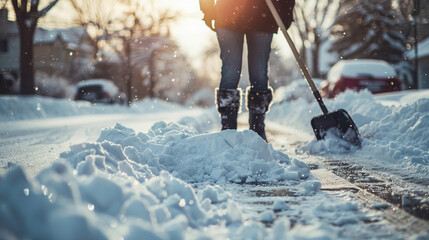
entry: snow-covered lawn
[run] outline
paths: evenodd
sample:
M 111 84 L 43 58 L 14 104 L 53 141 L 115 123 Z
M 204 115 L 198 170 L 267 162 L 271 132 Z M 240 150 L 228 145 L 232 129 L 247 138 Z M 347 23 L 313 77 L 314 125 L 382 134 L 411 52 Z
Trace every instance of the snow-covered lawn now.
M 297 239 L 410 238 L 415 236 L 396 231 L 384 222 L 377 222 L 378 216 L 368 211 L 355 198 L 351 192 L 330 195 L 320 191 L 321 185 L 318 179 L 313 176 L 306 164 L 275 149 L 249 130 L 218 132 L 218 120 L 214 109 L 203 110 L 201 115 L 170 122 L 167 113 L 175 114 L 187 109 L 179 106 L 148 100 L 137 103 L 130 109 L 118 106 L 94 106 L 62 100 L 33 97 L 0 97 L 0 125 L 12 128 L 19 125 L 22 120 L 43 119 L 54 120 L 76 115 L 103 116 L 115 114 L 162 114 L 163 118 L 143 133 L 118 123 L 102 130 L 97 140 L 74 145 L 60 155 L 56 161 L 33 178 L 27 177 L 21 167 L 12 168 L 4 175 L 0 176 L 0 238 L 57 239 Z M 404 97 L 390 97 L 389 101 L 396 100 L 394 105 L 382 104 L 368 92 L 359 93 L 347 92 L 332 100 L 326 102 L 330 110 L 345 108 L 356 122 L 364 140 L 362 149 L 353 149 L 331 138 L 318 142 L 310 138 L 298 146 L 295 151 L 313 155 L 343 154 L 345 158 L 356 157 L 403 169 L 408 175 L 423 176 L 429 174 L 429 94 L 419 98 L 408 95 L 407 103 L 398 101 Z M 317 105 L 302 99 L 291 102 L 284 101 L 273 105 L 268 116 L 269 120 L 307 134 L 312 134 L 309 124 L 311 118 L 320 113 Z M 247 209 L 245 193 L 233 189 L 248 186 L 257 189 L 264 185 L 275 186 L 294 195 L 267 202 L 262 209 Z

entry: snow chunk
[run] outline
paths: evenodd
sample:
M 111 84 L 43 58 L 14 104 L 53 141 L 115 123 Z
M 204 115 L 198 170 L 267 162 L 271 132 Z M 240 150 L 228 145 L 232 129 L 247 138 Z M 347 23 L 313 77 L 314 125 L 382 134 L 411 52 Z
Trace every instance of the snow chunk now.
M 266 223 L 273 223 L 275 219 L 275 215 L 273 211 L 269 210 L 268 210 L 261 213 L 260 218 L 261 222 Z
M 289 207 L 284 201 L 276 200 L 273 205 L 273 210 L 276 211 L 281 211 L 288 210 L 289 208 Z

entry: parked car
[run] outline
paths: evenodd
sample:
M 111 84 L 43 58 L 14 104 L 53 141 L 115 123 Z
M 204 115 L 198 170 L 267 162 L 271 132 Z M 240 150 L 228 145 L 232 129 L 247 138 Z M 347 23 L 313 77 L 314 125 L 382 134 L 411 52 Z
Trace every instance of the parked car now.
M 9 71 L 4 70 L 0 70 L 0 94 L 8 94 L 12 93 L 13 88 L 15 83 L 16 83 L 16 75 Z
M 321 84 L 321 91 L 323 96 L 330 98 L 334 97 L 347 89 L 350 89 L 358 91 L 362 89 L 367 89 L 375 94 L 379 93 L 397 91 L 401 91 L 401 83 L 397 76 L 394 68 L 388 63 L 382 60 L 366 59 L 358 59 L 356 60 L 342 60 L 337 63 L 329 70 L 327 78 L 328 79 Z
M 79 82 L 76 86 L 76 89 L 74 97 L 74 100 L 81 100 L 88 101 L 92 103 L 111 103 L 109 104 L 117 103 L 122 104 L 126 103 L 126 98 L 125 94 L 120 92 L 118 87 L 111 81 L 106 79 L 90 79 Z

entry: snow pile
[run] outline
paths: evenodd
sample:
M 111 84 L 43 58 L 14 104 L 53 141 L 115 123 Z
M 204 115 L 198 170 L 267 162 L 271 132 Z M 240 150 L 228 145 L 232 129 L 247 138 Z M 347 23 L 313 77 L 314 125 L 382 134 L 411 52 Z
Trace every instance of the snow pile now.
M 79 170 L 83 160 L 82 155 L 106 153 L 107 169 L 126 169 L 127 174 L 141 181 L 147 178 L 151 173 L 157 175 L 163 170 L 170 172 L 175 176 L 188 182 L 219 182 L 223 181 L 243 183 L 262 182 L 274 182 L 286 180 L 298 181 L 309 177 L 309 171 L 308 166 L 294 159 L 290 159 L 287 155 L 275 150 L 252 131 L 248 130 L 242 132 L 232 131 L 224 131 L 216 133 L 198 135 L 195 129 L 176 123 L 157 122 L 147 134 L 137 133 L 133 130 L 118 124 L 113 128 L 104 129 L 101 133 L 100 137 L 95 144 L 83 144 L 72 146 L 70 152 L 62 154 L 63 158 L 69 159 L 75 167 Z M 134 164 L 143 164 L 147 169 L 135 172 Z M 121 161 L 118 166 L 117 161 Z
M 359 150 L 333 137 L 328 137 L 322 141 L 318 141 L 314 140 L 301 146 L 302 150 L 312 153 L 340 153 L 358 151 L 355 153 L 369 159 L 377 159 L 401 165 L 415 172 L 423 175 L 429 173 L 429 98 L 421 98 L 409 104 L 387 106 L 377 102 L 373 95 L 369 91 L 365 90 L 358 93 L 353 91 L 347 91 L 333 100 L 324 100 L 329 110 L 334 111 L 341 108 L 346 110 L 352 117 L 358 127 L 363 139 L 363 148 Z M 268 116 L 270 120 L 274 120 L 286 125 L 293 126 L 302 131 L 312 134 L 312 129 L 310 125 L 311 119 L 316 116 L 322 114 L 317 103 L 308 104 L 303 100 L 299 100 L 294 102 L 274 104 Z
M 44 239 L 183 239 L 188 228 L 202 228 L 220 222 L 227 224 L 241 221 L 241 213 L 238 207 L 227 198 L 218 206 L 212 205 L 208 198 L 200 200 L 191 186 L 165 172 L 142 183 L 119 171 L 109 174 L 99 168 L 108 167 L 96 158 L 91 169 L 90 163 L 86 163 L 85 171 L 77 170 L 77 176 L 73 174 L 73 170 L 67 163 L 59 161 L 40 173 L 35 182 L 28 182 L 20 167 L 10 171 L 0 182 L 0 198 L 2 203 L 0 214 L 2 229 L 19 238 Z
M 418 100 L 418 101 L 412 104 L 400 107 L 394 108 L 390 114 L 378 121 L 373 121 L 361 127 L 361 132 L 366 139 L 365 150 L 374 153 L 379 156 L 385 156 L 396 161 L 400 164 L 405 166 L 419 168 L 416 170 L 429 175 L 429 98 Z
M 372 94 L 368 90 L 364 90 L 358 93 L 353 91 L 348 90 L 333 100 L 329 99 L 323 99 L 329 111 L 334 111 L 338 109 L 345 109 L 352 117 L 358 127 L 360 127 L 372 121 L 377 121 L 392 112 L 392 109 L 376 102 Z M 272 106 L 267 118 L 270 120 L 278 122 L 288 126 L 292 126 L 296 129 L 312 134 L 313 132 L 310 123 L 311 119 L 322 114 L 319 106 L 314 100 L 311 104 L 302 99 L 292 102 L 275 102 Z
M 410 90 L 397 92 L 378 94 L 375 97 L 376 101 L 388 106 L 398 106 L 402 105 L 411 104 L 421 99 L 428 98 L 429 94 L 429 89 L 425 89 L 427 90 Z
M 129 108 L 125 105 L 93 104 L 83 101 L 74 101 L 67 99 L 56 99 L 38 96 L 29 96 L 25 97 L 21 96 L 0 96 L 0 122 L 8 121 L 51 118 L 93 114 L 131 113 L 151 113 L 165 111 L 184 110 L 185 107 L 177 104 L 167 103 L 157 99 L 144 99 L 135 103 Z
M 212 183 L 222 181 L 246 182 L 294 180 L 289 183 L 299 185 L 308 182 L 308 191 L 318 191 L 320 184 L 310 176 L 307 165 L 274 150 L 255 134 L 251 131 L 225 131 L 217 133 L 198 135 L 196 129 L 175 123 L 158 122 L 148 133 L 137 133 L 133 130 L 118 124 L 113 128 L 104 129 L 97 142 L 75 145 L 50 167 L 44 170 L 33 180 L 27 179 L 21 168 L 17 167 L 0 178 L 0 222 L 3 236 L 37 239 L 205 239 L 212 237 L 242 239 L 252 236 L 269 236 L 268 239 L 279 239 L 300 234 L 298 230 L 290 230 L 290 222 L 286 217 L 276 221 L 272 231 L 259 222 L 252 222 L 245 224 L 240 207 L 227 192 Z M 206 185 L 197 190 L 184 180 L 191 182 L 208 181 Z M 328 231 L 316 230 L 312 233 L 314 237 L 329 236 Z M 262 221 L 274 217 L 268 213 L 261 216 Z M 276 209 L 286 209 L 287 206 L 276 203 Z M 218 233 L 219 227 L 224 230 Z

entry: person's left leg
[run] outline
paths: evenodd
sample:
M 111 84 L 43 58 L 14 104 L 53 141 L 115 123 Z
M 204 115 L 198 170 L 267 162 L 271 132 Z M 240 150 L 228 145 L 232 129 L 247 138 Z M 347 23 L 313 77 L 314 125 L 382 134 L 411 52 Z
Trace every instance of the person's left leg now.
M 216 30 L 221 53 L 222 66 L 221 77 L 221 81 L 219 87 L 216 91 L 216 102 L 218 111 L 221 117 L 222 130 L 233 129 L 237 129 L 237 117 L 240 110 L 241 102 L 241 89 L 238 88 L 241 73 L 242 61 L 242 57 L 244 37 L 244 32 L 240 32 L 224 28 L 220 28 Z
M 266 141 L 265 126 L 264 122 L 266 113 L 267 113 L 273 97 L 272 90 L 268 85 L 268 63 L 271 50 L 271 45 L 273 34 L 262 32 L 251 31 L 246 33 L 246 37 L 248 48 L 249 79 L 251 85 L 247 93 L 247 107 L 249 111 L 249 128 L 257 133 Z

